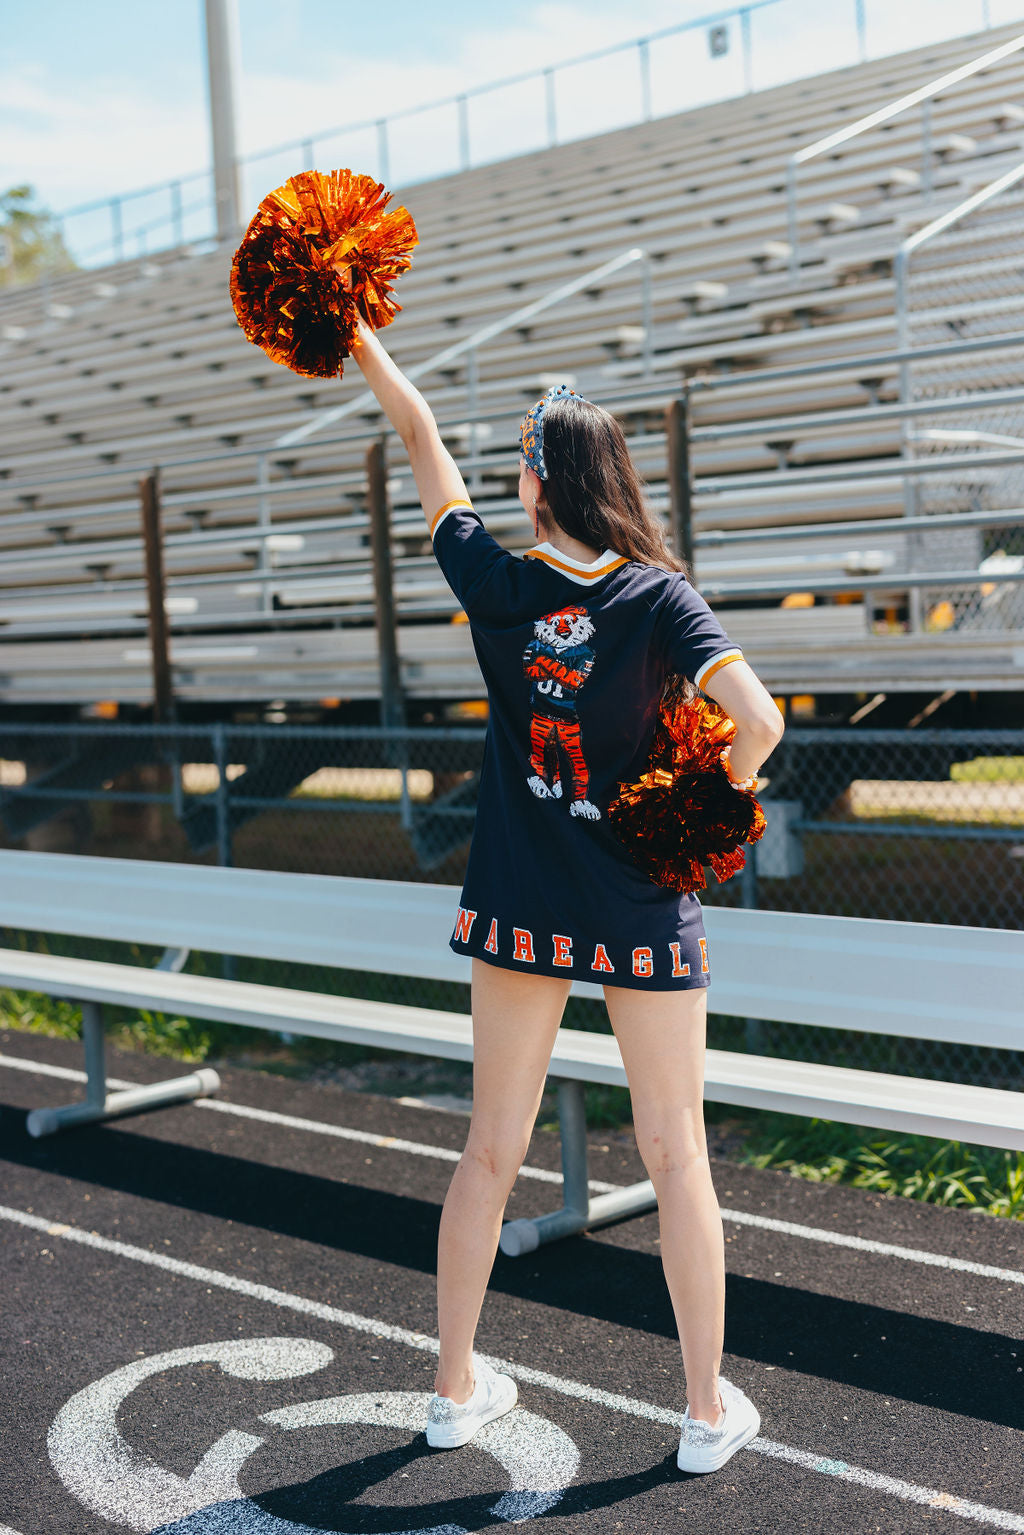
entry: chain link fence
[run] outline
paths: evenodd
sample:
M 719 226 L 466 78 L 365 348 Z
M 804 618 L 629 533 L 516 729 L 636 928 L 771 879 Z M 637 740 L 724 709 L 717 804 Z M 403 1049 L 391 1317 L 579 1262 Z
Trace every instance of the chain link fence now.
M 909 417 L 904 430 L 904 456 L 934 465 L 935 473 L 920 474 L 905 483 L 906 511 L 923 516 L 965 512 L 988 514 L 980 523 L 964 528 L 942 527 L 909 535 L 910 569 L 960 571 L 977 569 L 982 576 L 1024 571 L 1024 524 L 1000 522 L 999 513 L 1024 508 L 1024 433 L 1020 403 L 1024 389 L 1024 346 L 942 357 L 914 357 L 902 366 L 901 397 L 908 403 L 965 402 L 959 407 Z M 974 341 L 1024 332 L 1024 304 L 1019 275 L 1019 236 L 1024 209 L 1024 190 L 1014 187 L 932 237 L 911 254 L 907 274 L 905 345 L 916 350 L 956 340 Z M 920 627 L 926 630 L 988 634 L 1024 630 L 1024 581 L 989 581 L 969 585 L 922 588 L 918 595 Z
M 51 851 L 461 885 L 472 832 L 485 731 L 481 726 L 423 728 L 191 725 L 9 725 L 0 730 L 0 846 Z M 749 852 L 743 874 L 699 893 L 704 904 L 1018 929 L 1024 918 L 1024 731 L 882 730 L 791 726 L 762 770 L 769 831 Z M 711 1046 L 989 1085 L 1020 1087 L 1024 1054 L 711 1015 L 708 1035 Z M 192 952 L 187 968 L 254 981 L 468 1012 L 469 985 Z M 46 945 L 51 952 L 153 964 L 160 954 L 145 947 L 8 931 L 0 933 L 4 946 Z M 606 1030 L 609 1026 L 602 1002 L 572 997 L 565 1025 Z M 978 1006 L 984 1008 L 984 976 L 978 976 Z

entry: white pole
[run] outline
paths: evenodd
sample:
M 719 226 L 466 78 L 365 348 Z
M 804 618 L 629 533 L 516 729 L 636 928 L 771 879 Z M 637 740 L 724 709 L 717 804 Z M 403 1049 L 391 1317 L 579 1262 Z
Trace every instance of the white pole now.
M 239 69 L 239 37 L 237 0 L 205 0 L 205 11 L 210 119 L 213 157 L 217 236 L 220 241 L 236 239 L 241 226 L 241 201 L 239 167 L 236 145 L 236 85 Z

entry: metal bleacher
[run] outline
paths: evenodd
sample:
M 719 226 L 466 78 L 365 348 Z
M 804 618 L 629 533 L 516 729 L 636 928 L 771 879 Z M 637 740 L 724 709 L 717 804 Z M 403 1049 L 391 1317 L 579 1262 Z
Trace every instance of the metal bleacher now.
M 1024 121 L 1019 52 L 932 102 L 932 190 L 922 192 L 916 122 L 903 116 L 810 165 L 801 180 L 799 273 L 790 272 L 783 193 L 786 161 L 794 149 L 1015 36 L 1005 26 L 394 191 L 415 216 L 421 243 L 397 293 L 404 309 L 382 337 L 402 368 L 415 368 L 463 337 L 636 245 L 648 255 L 423 379 L 422 385 L 489 527 L 513 551 L 532 541 L 516 497 L 518 426 L 524 407 L 558 377 L 617 413 L 657 510 L 669 509 L 666 409 L 686 385 L 706 383 L 690 395 L 696 579 L 774 693 L 944 687 L 1018 688 L 1024 633 L 1019 603 L 985 626 L 897 632 L 877 616 L 900 603 L 911 534 L 890 524 L 909 513 L 905 481 L 891 466 L 906 448 L 907 414 L 899 409 L 893 254 L 905 237 L 1022 162 Z M 238 330 L 227 293 L 231 249 L 183 248 L 0 293 L 0 706 L 146 705 L 152 694 L 138 478 L 159 464 L 174 694 L 182 707 L 380 696 L 365 457 L 381 419 L 369 408 L 313 431 L 319 416 L 363 389 L 354 363 L 341 381 L 305 380 L 269 362 Z M 408 468 L 392 438 L 390 458 L 394 584 L 403 690 L 411 701 L 472 699 L 482 691 L 469 633 L 435 564 Z M 1021 198 L 1008 195 L 960 259 L 954 232 L 940 265 L 919 274 L 915 344 L 1024 332 L 1024 303 L 1007 239 L 1020 230 Z M 1000 352 L 995 374 L 971 355 L 953 380 L 1019 416 L 1023 344 Z M 999 506 L 1009 527 L 1022 519 L 1019 463 L 992 492 L 994 470 L 982 462 L 957 480 L 956 511 Z M 948 285 L 957 260 L 988 271 L 998 290 L 966 300 Z M 786 596 L 810 593 L 815 605 L 790 606 Z

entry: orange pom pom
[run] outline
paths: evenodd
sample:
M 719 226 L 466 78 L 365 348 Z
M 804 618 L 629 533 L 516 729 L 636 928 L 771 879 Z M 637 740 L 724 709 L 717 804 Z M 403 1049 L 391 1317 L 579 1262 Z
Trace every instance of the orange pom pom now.
M 707 886 L 703 866 L 708 864 L 722 883 L 745 865 L 741 844 L 759 840 L 765 829 L 765 816 L 753 793 L 738 791 L 730 782 L 718 753 L 735 736 L 735 723 L 713 702 L 700 695 L 686 699 L 675 681 L 665 689 L 646 770 L 637 781 L 619 784 L 619 795 L 608 804 L 608 820 L 637 863 L 653 881 L 686 894 Z
M 263 199 L 232 261 L 230 294 L 238 321 L 249 340 L 263 349 L 269 357 L 305 377 L 328 378 L 343 375 L 343 360 L 350 355 L 358 315 L 375 330 L 389 324 L 401 307 L 390 296 L 394 280 L 408 268 L 418 237 L 413 219 L 404 206 L 384 211 L 392 196 L 371 177 L 343 169 L 325 174 L 315 171 L 300 172 Z

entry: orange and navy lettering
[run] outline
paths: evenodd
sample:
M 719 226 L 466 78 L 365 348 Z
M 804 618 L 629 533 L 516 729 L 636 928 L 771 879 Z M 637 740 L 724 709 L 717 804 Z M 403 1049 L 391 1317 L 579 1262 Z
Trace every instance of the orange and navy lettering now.
M 611 962 L 605 947 L 601 942 L 596 943 L 594 959 L 590 969 L 610 973 L 614 972 L 615 967 Z
M 632 950 L 632 967 L 634 975 L 649 976 L 653 973 L 653 953 L 650 947 L 638 946 Z
M 690 963 L 681 961 L 681 946 L 679 941 L 670 941 L 669 948 L 673 958 L 672 977 L 690 975 Z
M 641 944 L 632 948 L 630 956 L 632 976 L 650 980 L 657 986 L 657 978 L 666 974 L 662 959 L 655 959 L 655 948 Z M 587 962 L 582 957 L 579 966 L 574 956 L 574 939 L 570 934 L 550 933 L 552 945 L 551 966 L 578 975 Z M 512 926 L 513 960 L 523 964 L 536 964 L 535 933 L 529 928 Z M 668 975 L 675 979 L 689 977 L 692 973 L 691 962 L 683 959 L 683 943 L 679 940 L 667 941 Z M 468 944 L 478 915 L 477 911 L 459 905 L 452 942 Z M 597 975 L 611 975 L 617 971 L 605 943 L 596 941 L 589 971 Z M 496 957 L 509 951 L 499 938 L 499 922 L 496 916 L 482 919 L 487 926 L 487 937 L 482 950 Z M 710 968 L 707 937 L 701 936 L 697 939 L 701 959 L 699 969 L 701 975 L 709 976 Z M 659 954 L 664 952 L 659 945 Z
M 533 948 L 532 934 L 530 930 L 513 927 L 513 933 L 515 941 L 514 959 L 530 963 L 535 963 L 535 958 Z
M 469 942 L 472 926 L 477 915 L 476 911 L 470 911 L 459 906 L 454 936 L 457 941 L 464 942 Z

